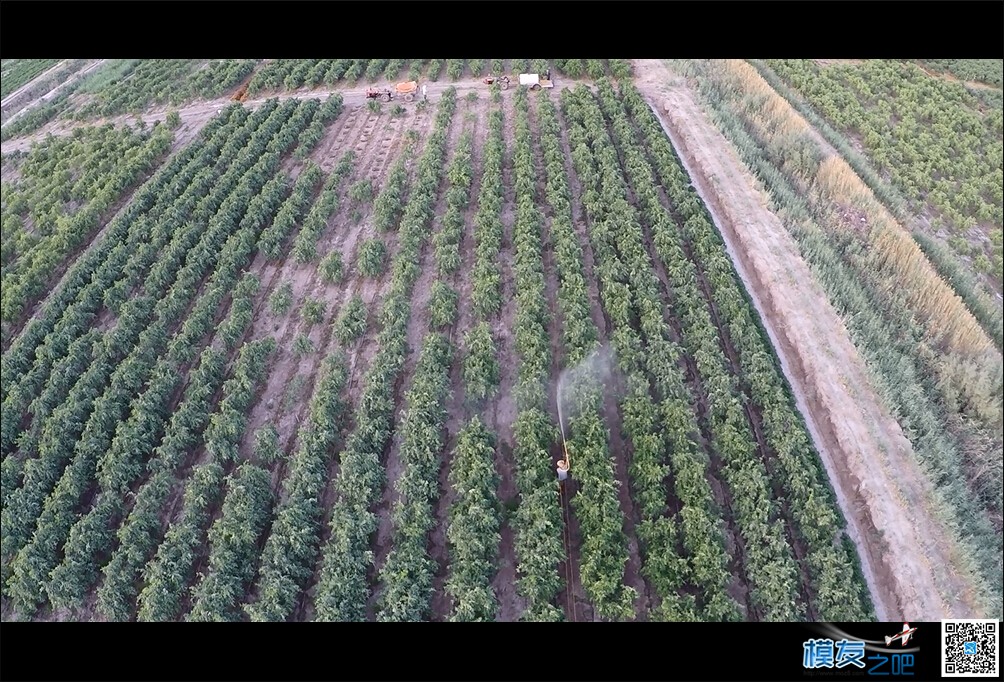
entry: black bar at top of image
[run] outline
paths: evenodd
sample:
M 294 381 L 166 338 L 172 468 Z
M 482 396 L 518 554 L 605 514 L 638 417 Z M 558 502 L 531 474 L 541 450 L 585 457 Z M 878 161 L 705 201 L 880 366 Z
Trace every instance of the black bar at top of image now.
M 0 5 L 0 49 L 4 57 L 145 58 L 297 58 L 347 57 L 371 54 L 402 58 L 435 52 L 442 57 L 460 57 L 546 53 L 595 57 L 700 58 L 704 57 L 923 58 L 1004 58 L 1004 2 L 975 0 L 934 0 L 926 2 L 825 0 L 778 1 L 772 0 L 575 1 L 541 0 L 530 2 L 487 0 L 420 2 L 369 0 L 350 2 L 315 2 L 299 0 L 205 1 L 154 0 L 130 2 L 86 0 L 5 0 Z
M 616 680 L 695 680 L 833 682 L 840 680 L 939 680 L 941 623 L 916 622 L 908 645 L 884 644 L 884 637 L 900 633 L 903 623 L 672 623 L 571 625 L 567 624 L 458 625 L 272 624 L 219 625 L 211 624 L 160 625 L 4 623 L 0 678 L 6 680 L 211 680 L 215 682 L 273 680 L 547 680 Z M 878 642 L 865 655 L 865 669 L 850 665 L 805 669 L 805 641 L 838 640 L 845 636 Z M 39 656 L 38 642 L 44 642 L 47 653 Z

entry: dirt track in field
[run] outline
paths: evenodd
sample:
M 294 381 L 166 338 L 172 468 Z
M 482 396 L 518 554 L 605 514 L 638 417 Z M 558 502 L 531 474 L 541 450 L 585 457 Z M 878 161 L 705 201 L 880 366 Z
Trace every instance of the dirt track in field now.
M 444 448 L 440 461 L 439 478 L 439 497 L 434 506 L 436 520 L 428 551 L 438 566 L 433 584 L 432 619 L 439 621 L 448 621 L 453 609 L 452 599 L 445 589 L 451 566 L 448 534 L 450 510 L 458 498 L 458 492 L 449 482 L 453 453 L 456 447 L 460 430 L 464 428 L 475 411 L 466 407 L 468 399 L 462 374 L 464 354 L 464 337 L 476 323 L 471 302 L 472 278 L 475 256 L 473 232 L 480 188 L 484 171 L 482 163 L 489 111 L 483 97 L 474 102 L 460 101 L 454 116 L 460 116 L 464 134 L 470 133 L 472 138 L 470 199 L 464 214 L 464 225 L 458 246 L 462 264 L 448 276 L 440 276 L 458 293 L 457 320 L 450 333 L 453 356 L 449 374 L 450 388 L 446 404 L 447 414 Z
M 61 60 L 53 65 L 24 84 L 9 94 L 0 101 L 0 108 L 7 109 L 10 104 L 24 93 L 31 89 L 34 84 L 39 83 L 45 78 L 64 66 L 68 60 Z
M 328 353 L 332 325 L 340 310 L 353 294 L 359 293 L 366 302 L 372 301 L 387 279 L 363 280 L 352 278 L 350 268 L 360 239 L 375 237 L 368 215 L 357 222 L 351 220 L 346 191 L 351 184 L 366 176 L 371 168 L 383 166 L 387 147 L 396 155 L 403 146 L 403 122 L 359 108 L 344 112 L 332 125 L 310 159 L 329 172 L 346 151 L 355 151 L 355 162 L 348 178 L 342 181 L 339 194 L 339 207 L 328 222 L 329 228 L 319 237 L 315 262 L 299 263 L 291 253 L 295 236 L 290 236 L 284 256 L 276 261 L 268 261 L 262 254 L 258 254 L 250 269 L 261 279 L 262 287 L 257 298 L 264 302 L 280 286 L 288 282 L 292 289 L 292 306 L 276 316 L 266 305 L 253 322 L 253 338 L 272 336 L 278 340 L 278 351 L 262 399 L 251 409 L 243 447 L 250 452 L 255 432 L 269 422 L 279 430 L 281 448 L 288 453 L 292 452 L 297 434 L 307 418 L 307 409 L 323 359 Z M 343 283 L 324 283 L 317 265 L 332 250 L 340 251 L 349 276 Z M 302 318 L 303 306 L 308 298 L 321 301 L 325 306 L 321 322 L 311 325 Z M 316 350 L 299 358 L 293 351 L 294 340 L 300 335 L 307 336 Z
M 504 508 L 515 510 L 519 502 L 519 492 L 516 482 L 517 469 L 514 450 L 515 441 L 513 425 L 517 416 L 517 407 L 513 393 L 517 381 L 521 361 L 515 347 L 515 333 L 512 323 L 516 314 L 516 297 L 514 268 L 515 248 L 513 237 L 516 209 L 512 158 L 514 146 L 514 110 L 512 98 L 505 97 L 501 107 L 503 114 L 503 144 L 501 221 L 503 234 L 498 262 L 502 276 L 501 287 L 502 303 L 498 314 L 492 322 L 492 331 L 499 352 L 500 380 L 498 392 L 487 403 L 484 412 L 486 426 L 497 435 L 496 466 L 499 476 L 498 498 Z M 513 521 L 515 514 L 504 515 L 500 530 L 499 558 L 496 575 L 491 583 L 499 602 L 498 621 L 516 621 L 525 608 L 525 601 L 516 590 L 517 572 L 516 535 Z
M 36 141 L 50 134 L 57 136 L 69 135 L 76 127 L 109 124 L 115 125 L 134 125 L 139 118 L 148 126 L 157 121 L 164 121 L 169 111 L 177 111 L 183 124 L 176 132 L 176 144 L 181 145 L 191 140 L 206 123 L 222 109 L 232 103 L 228 95 L 216 99 L 196 102 L 177 108 L 158 106 L 143 114 L 125 114 L 79 122 L 70 120 L 56 119 L 30 134 L 3 142 L 0 146 L 0 152 L 7 154 L 16 150 L 27 150 Z M 325 99 L 332 94 L 340 94 L 346 107 L 366 106 L 367 102 L 366 91 L 371 88 L 378 89 L 390 88 L 394 85 L 382 79 L 371 84 L 358 84 L 347 87 L 327 87 L 260 94 L 246 100 L 244 105 L 252 110 L 271 98 L 288 99 Z M 425 82 L 430 103 L 437 101 L 444 91 L 451 87 L 456 88 L 458 102 L 470 91 L 477 91 L 482 98 L 487 98 L 491 90 L 480 79 L 467 77 L 456 81 Z M 420 92 L 413 103 L 396 100 L 383 106 L 390 107 L 399 104 L 412 111 L 421 97 Z M 556 89 L 574 86 L 576 82 L 569 79 L 560 84 Z M 97 65 L 91 65 L 77 74 L 92 70 Z M 56 90 L 44 96 L 49 98 Z
M 346 400 L 350 414 L 354 415 L 361 399 L 366 373 L 379 349 L 377 338 L 379 333 L 378 316 L 391 285 L 391 271 L 389 267 L 380 277 L 369 279 L 359 277 L 354 266 L 355 253 L 361 240 L 380 237 L 387 246 L 386 263 L 392 263 L 398 251 L 398 239 L 394 231 L 378 235 L 372 224 L 373 199 L 363 206 L 357 206 L 344 196 L 333 218 L 335 228 L 329 228 L 326 239 L 332 240 L 327 248 L 322 238 L 318 250 L 320 259 L 332 249 L 341 250 L 345 272 L 342 283 L 322 283 L 312 296 L 331 301 L 333 296 L 340 296 L 339 311 L 332 311 L 331 322 L 324 323 L 329 329 L 340 311 L 353 296 L 358 295 L 368 313 L 368 323 L 363 336 L 340 349 L 346 354 L 349 372 L 346 388 Z M 422 153 L 433 125 L 435 113 L 432 109 L 387 125 L 373 141 L 372 112 L 360 107 L 348 110 L 345 128 L 323 140 L 314 159 L 324 168 L 333 167 L 345 152 L 352 148 L 357 156 L 354 170 L 344 184 L 346 188 L 363 179 L 371 179 L 374 199 L 385 184 L 387 172 L 399 156 L 405 152 L 409 145 L 404 136 L 406 130 L 415 130 L 420 136 L 410 149 L 415 159 Z M 330 536 L 330 516 L 336 493 L 334 485 L 338 472 L 338 457 L 332 457 L 329 467 L 328 482 L 322 502 L 324 517 L 321 532 L 321 547 L 325 546 Z M 295 620 L 311 620 L 314 616 L 314 600 L 322 564 L 318 561 L 303 596 Z M 408 161 L 409 174 L 405 192 L 415 179 L 415 161 Z M 322 356 L 332 352 L 341 343 L 332 338 L 327 351 L 322 351 Z M 351 132 L 353 127 L 362 129 L 362 136 Z M 359 220 L 352 216 L 359 209 Z M 382 119 L 386 124 L 387 116 L 381 113 Z M 308 409 L 306 400 L 301 409 Z M 353 123 L 354 118 L 363 122 Z
M 726 241 L 727 247 L 764 323 L 837 494 L 838 502 L 848 522 L 848 532 L 858 548 L 879 620 L 934 620 L 978 614 L 972 589 L 949 568 L 957 564 L 957 548 L 949 544 L 947 530 L 933 509 L 932 487 L 917 465 L 911 445 L 872 388 L 865 366 L 846 329 L 779 219 L 767 207 L 767 200 L 721 133 L 712 125 L 686 83 L 659 60 L 635 60 L 638 86 L 661 120 Z
M 29 92 L 33 84 L 40 83 L 41 79 L 49 75 L 58 68 L 65 66 L 66 60 L 61 62 L 34 79 L 14 93 L 5 98 L 2 107 L 10 112 L 9 117 L 3 121 L 3 126 L 17 119 L 27 111 L 46 101 L 54 98 L 65 88 L 74 82 L 89 74 L 104 64 L 108 60 L 100 59 L 92 62 L 73 72 L 64 80 L 45 92 L 39 93 L 37 97 L 33 95 L 27 95 L 28 99 L 22 103 L 17 101 L 19 95 Z M 7 153 L 6 147 L 2 152 Z

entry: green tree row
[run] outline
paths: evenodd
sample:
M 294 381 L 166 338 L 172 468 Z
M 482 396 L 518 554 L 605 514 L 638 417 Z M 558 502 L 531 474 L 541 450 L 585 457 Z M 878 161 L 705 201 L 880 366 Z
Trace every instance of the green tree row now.
M 585 539 L 580 549 L 581 581 L 599 615 L 606 618 L 627 619 L 634 617 L 635 590 L 623 583 L 628 556 L 627 536 L 624 531 L 624 519 L 620 506 L 613 460 L 609 448 L 609 435 L 601 417 L 602 395 L 601 380 L 589 371 L 587 376 L 573 382 L 564 393 L 567 437 L 578 489 L 571 501 Z M 586 292 L 577 279 L 569 284 L 570 279 L 583 272 L 574 251 L 569 251 L 569 241 L 565 239 L 561 250 L 562 265 L 570 269 L 562 275 L 562 286 L 559 291 L 562 313 L 569 319 L 565 333 L 566 347 L 566 366 L 574 368 L 598 348 L 598 337 L 589 318 Z M 523 90 L 517 92 L 516 149 L 515 153 L 517 190 L 523 185 L 528 188 L 527 198 L 532 201 L 536 192 L 536 175 L 533 165 L 527 99 Z M 530 220 L 540 222 L 541 217 L 532 203 L 527 203 L 524 212 Z
M 246 424 L 246 413 L 267 375 L 269 363 L 276 347 L 275 339 L 268 337 L 247 343 L 241 350 L 232 377 L 224 383 L 222 400 L 211 417 L 204 436 L 206 459 L 194 468 L 185 487 L 182 509 L 170 525 L 156 553 L 143 570 L 144 586 L 138 596 L 138 621 L 174 620 L 180 615 L 189 583 L 194 577 L 194 567 L 210 521 L 212 508 L 224 494 L 226 470 L 239 460 L 238 446 Z
M 398 229 L 399 245 L 392 269 L 391 289 L 383 305 L 380 317 L 382 329 L 378 338 L 379 349 L 366 375 L 362 397 L 356 414 L 355 427 L 339 456 L 341 467 L 335 486 L 338 497 L 332 510 L 331 537 L 325 548 L 315 602 L 317 620 L 363 620 L 369 590 L 366 573 L 373 560 L 369 538 L 376 528 L 376 517 L 371 510 L 383 487 L 383 473 L 380 467 L 380 456 L 389 440 L 393 421 L 394 385 L 402 367 L 407 348 L 406 329 L 410 313 L 408 300 L 419 273 L 419 253 L 429 234 L 435 200 L 439 190 L 446 151 L 446 137 L 456 104 L 456 92 L 450 88 L 440 101 L 434 130 L 419 162 L 416 180 Z
M 21 178 L 13 187 L 5 188 L 3 214 L 4 269 L 0 285 L 0 315 L 4 322 L 11 322 L 38 300 L 62 269 L 66 259 L 92 236 L 116 201 L 145 173 L 159 162 L 170 145 L 172 136 L 166 127 L 158 126 L 150 135 L 143 135 L 107 130 L 95 132 L 89 141 L 86 131 L 66 143 L 49 141 L 34 149 L 20 169 Z M 33 227 L 30 234 L 22 225 L 30 215 Z M 47 157 L 59 160 L 54 163 L 41 162 Z
M 622 421 L 634 448 L 629 470 L 632 480 L 631 492 L 638 506 L 641 520 L 637 527 L 643 558 L 642 570 L 663 601 L 658 610 L 659 617 L 676 620 L 696 618 L 702 611 L 711 620 L 735 618 L 736 607 L 726 593 L 728 556 L 720 526 L 714 521 L 711 490 L 706 480 L 707 457 L 694 445 L 698 428 L 690 406 L 691 398 L 682 372 L 672 359 L 681 356 L 681 350 L 672 342 L 650 279 L 635 294 L 641 337 L 632 329 L 630 308 L 622 306 L 624 288 L 605 281 L 600 291 L 609 316 L 616 327 L 611 337 L 620 370 L 626 375 L 628 388 L 621 400 Z M 548 184 L 548 195 L 557 212 L 550 226 L 557 256 L 581 263 L 581 250 L 571 223 L 571 200 L 557 114 L 551 100 L 541 98 L 538 106 Z M 598 243 L 594 253 L 605 258 L 596 265 L 601 272 L 611 272 L 618 256 L 605 243 Z M 669 492 L 667 481 L 671 470 L 682 510 L 677 516 L 668 515 Z M 572 280 L 565 271 L 577 271 L 563 264 L 562 275 L 571 281 L 567 286 L 585 287 L 581 276 Z M 697 584 L 699 603 L 680 590 L 686 584 Z M 684 552 L 701 557 L 699 566 L 691 566 Z M 591 232 L 603 234 L 603 226 L 594 225 Z M 575 327 L 566 316 L 566 334 Z
M 43 509 L 33 539 L 12 563 L 17 599 L 23 602 L 22 608 L 28 608 L 28 595 L 45 583 L 57 548 L 62 545 L 76 516 L 70 511 L 94 472 L 111 450 L 113 423 L 124 418 L 134 394 L 146 382 L 158 356 L 166 349 L 171 327 L 183 318 L 203 278 L 218 268 L 220 282 L 210 281 L 210 293 L 201 309 L 197 306 L 178 332 L 185 338 L 178 346 L 190 355 L 192 342 L 205 333 L 215 314 L 216 305 L 229 291 L 254 248 L 254 237 L 267 219 L 268 203 L 283 193 L 282 177 L 269 184 L 265 181 L 278 166 L 279 150 L 261 157 L 249 170 L 233 177 L 234 187 L 222 182 L 217 189 L 229 192 L 203 232 L 192 222 L 192 241 L 180 243 L 175 257 L 158 261 L 147 282 L 167 288 L 166 296 L 154 300 L 152 292 L 126 302 L 119 326 L 109 333 L 109 343 L 63 404 L 70 413 L 80 415 L 73 424 L 83 424 L 79 444 L 66 437 L 65 424 L 59 419 L 61 406 L 43 429 L 39 455 L 58 462 L 68 456 L 71 461 Z M 95 393 L 91 399 L 72 399 L 80 386 Z M 287 124 L 302 127 L 304 117 L 297 117 L 295 103 Z M 275 131 L 275 139 L 282 139 L 282 126 Z M 251 207 L 247 219 L 241 221 L 241 215 Z M 19 566 L 30 567 L 19 573 Z
M 97 582 L 100 569 L 107 559 L 128 506 L 128 493 L 151 465 L 150 456 L 157 456 L 160 444 L 172 441 L 174 433 L 168 429 L 178 424 L 170 420 L 170 399 L 182 385 L 188 360 L 194 352 L 201 352 L 199 365 L 191 375 L 198 379 L 208 370 L 210 383 L 218 377 L 214 361 L 225 356 L 205 350 L 208 340 L 202 332 L 209 329 L 217 307 L 236 282 L 217 270 L 210 292 L 200 298 L 179 333 L 174 337 L 166 354 L 158 359 L 148 386 L 134 402 L 128 419 L 118 426 L 108 452 L 100 456 L 97 467 L 98 496 L 92 508 L 76 521 L 70 530 L 60 563 L 52 572 L 47 588 L 50 603 L 57 608 L 80 607 L 88 590 Z M 249 303 L 259 286 L 257 278 L 247 272 L 237 285 L 230 311 L 214 330 L 222 336 L 229 327 L 243 339 L 251 318 L 241 315 L 242 305 Z M 202 388 L 190 385 L 177 411 L 187 411 L 186 400 L 199 401 L 203 395 Z M 230 260 L 226 253 L 222 260 Z

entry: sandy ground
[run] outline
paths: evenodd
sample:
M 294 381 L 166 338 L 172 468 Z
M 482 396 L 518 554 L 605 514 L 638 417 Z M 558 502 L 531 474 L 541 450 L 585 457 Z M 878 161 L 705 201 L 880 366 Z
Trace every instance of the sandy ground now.
M 851 536 L 858 547 L 879 620 L 915 619 L 930 620 L 977 613 L 971 588 L 948 567 L 956 565 L 958 549 L 949 543 L 947 530 L 932 509 L 932 488 L 918 467 L 909 442 L 871 387 L 864 364 L 843 325 L 782 224 L 767 208 L 767 200 L 723 136 L 713 126 L 685 83 L 658 60 L 635 60 L 638 85 L 662 121 L 724 237 L 730 253 L 763 320 L 833 484 Z

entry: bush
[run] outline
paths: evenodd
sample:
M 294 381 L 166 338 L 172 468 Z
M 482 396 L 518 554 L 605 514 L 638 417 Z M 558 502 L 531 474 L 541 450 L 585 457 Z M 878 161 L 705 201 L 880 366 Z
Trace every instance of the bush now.
M 305 302 L 301 311 L 301 318 L 309 325 L 320 323 L 323 319 L 326 307 L 323 301 L 308 298 Z
M 253 449 L 255 457 L 263 464 L 270 465 L 281 459 L 283 454 L 279 445 L 279 435 L 276 427 L 272 424 L 266 424 L 255 433 L 255 436 Z
M 948 238 L 948 243 L 951 248 L 959 254 L 965 256 L 972 255 L 973 249 L 970 243 L 963 237 L 953 235 Z
M 279 315 L 287 311 L 291 306 L 293 297 L 292 292 L 292 287 L 290 282 L 284 282 L 269 296 L 269 306 L 273 314 Z
M 427 72 L 427 76 L 430 81 L 435 82 L 437 81 L 444 65 L 444 60 L 439 59 L 435 59 L 430 61 L 429 67 Z
M 365 77 L 371 82 L 378 80 L 383 75 L 389 60 L 373 59 L 375 60 L 369 60 L 365 70 Z
M 390 59 L 384 71 L 384 77 L 389 80 L 393 80 L 397 78 L 404 66 L 405 60 L 401 59 Z
M 453 81 L 460 79 L 463 73 L 464 69 L 465 60 L 447 60 L 447 76 Z
M 491 329 L 487 322 L 482 321 L 465 335 L 464 342 L 466 353 L 463 364 L 463 376 L 467 392 L 472 398 L 481 399 L 487 397 L 498 384 L 500 369 L 494 340 L 492 336 Z
M 357 181 L 349 190 L 348 195 L 350 199 L 354 204 L 359 205 L 367 204 L 373 199 L 373 189 L 372 182 L 368 179 Z
M 594 79 L 598 79 L 603 78 L 606 74 L 605 66 L 602 60 L 594 59 L 590 60 L 586 60 L 586 71 L 589 76 Z
M 441 281 L 437 281 L 433 286 L 429 303 L 430 325 L 434 328 L 444 327 L 452 325 L 456 318 L 458 298 L 457 292 Z
M 302 357 L 315 351 L 315 347 L 314 344 L 309 337 L 303 334 L 299 334 L 295 340 L 293 346 L 293 352 L 296 357 Z
M 282 398 L 282 412 L 289 413 L 304 396 L 307 379 L 303 374 L 297 374 L 286 384 Z
M 342 280 L 344 267 L 341 253 L 336 250 L 332 250 L 322 262 L 320 266 L 321 274 L 325 282 L 332 283 Z
M 337 338 L 344 346 L 359 338 L 365 333 L 367 325 L 367 312 L 360 295 L 354 295 L 343 310 L 335 324 L 334 332 Z
M 371 239 L 363 242 L 359 250 L 357 258 L 357 267 L 360 273 L 366 277 L 373 277 L 381 275 L 385 268 L 385 262 L 386 248 L 384 243 L 378 239 Z
M 564 73 L 570 78 L 580 78 L 585 71 L 585 66 L 582 60 L 578 59 L 570 59 L 564 61 L 563 69 Z
M 631 63 L 627 60 L 621 59 L 613 59 L 609 61 L 609 66 L 613 76 L 618 79 L 627 79 L 632 76 L 633 70 Z
M 343 97 L 339 94 L 331 94 L 325 101 L 319 110 L 318 115 L 322 121 L 327 122 L 336 118 L 342 110 L 343 106 Z

